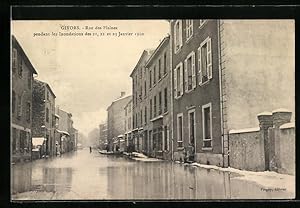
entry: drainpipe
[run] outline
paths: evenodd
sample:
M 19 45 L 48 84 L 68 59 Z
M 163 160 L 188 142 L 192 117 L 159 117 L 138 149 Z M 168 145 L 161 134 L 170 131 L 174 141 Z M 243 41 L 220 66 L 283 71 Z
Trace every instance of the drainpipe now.
M 174 160 L 174 131 L 173 110 L 173 86 L 172 81 L 173 77 L 172 62 L 172 56 L 173 58 L 172 52 L 173 40 L 171 32 L 172 32 L 171 27 L 171 22 L 174 20 L 170 20 L 169 25 L 170 36 L 169 45 L 169 54 L 170 52 L 169 59 L 169 65 L 170 79 L 170 99 L 170 117 L 171 123 L 170 127 L 171 133 L 171 158 L 173 162 Z
M 221 46 L 220 29 L 220 23 L 221 19 L 217 20 L 217 30 L 218 44 L 218 58 L 219 66 L 218 64 L 219 70 L 219 80 L 220 98 L 220 108 L 221 126 L 221 133 L 222 157 L 223 160 L 222 161 L 223 165 L 222 166 L 223 168 L 225 164 L 224 161 L 225 157 L 224 156 L 224 131 L 223 114 L 223 100 L 222 83 L 222 78 L 221 57 Z

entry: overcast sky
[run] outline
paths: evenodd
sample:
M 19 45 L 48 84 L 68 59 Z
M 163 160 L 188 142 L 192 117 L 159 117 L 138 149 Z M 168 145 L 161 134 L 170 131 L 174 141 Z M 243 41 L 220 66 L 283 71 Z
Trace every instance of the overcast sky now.
M 56 103 L 60 108 L 73 113 L 74 126 L 86 135 L 94 128 L 106 119 L 106 110 L 113 100 L 119 96 L 121 91 L 125 91 L 127 95 L 131 94 L 131 79 L 129 76 L 144 49 L 152 48 L 156 48 L 160 42 L 169 32 L 169 23 L 165 20 L 91 20 L 85 21 L 12 21 L 12 32 L 19 42 L 38 73 L 37 79 L 47 82 L 57 96 Z M 81 32 L 86 32 L 82 28 L 86 26 L 99 27 L 103 29 L 94 29 L 89 32 L 143 32 L 144 36 L 125 36 L 117 37 L 101 36 L 93 37 L 85 36 L 81 37 L 59 36 L 34 36 L 34 33 L 71 32 L 62 30 L 61 25 L 70 25 L 79 26 Z M 104 30 L 103 26 L 117 27 L 117 30 Z

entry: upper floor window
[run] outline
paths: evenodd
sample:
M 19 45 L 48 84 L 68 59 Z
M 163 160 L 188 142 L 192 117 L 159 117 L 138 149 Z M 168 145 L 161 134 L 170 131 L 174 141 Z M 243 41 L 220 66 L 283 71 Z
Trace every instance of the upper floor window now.
M 49 122 L 49 110 L 50 109 L 46 108 L 46 122 Z
M 161 79 L 161 59 L 159 59 L 158 62 L 158 79 Z
M 152 86 L 152 70 L 150 68 L 149 73 L 149 88 L 153 87 Z
M 31 89 L 32 76 L 30 75 L 32 75 L 30 71 L 28 71 L 28 88 Z
M 154 66 L 153 71 L 153 83 L 155 86 L 156 82 L 156 66 Z
M 168 73 L 167 72 L 167 55 L 165 51 L 164 56 L 164 74 Z
M 195 58 L 195 52 L 191 52 L 187 57 L 185 60 L 184 70 L 185 72 L 184 77 L 185 75 L 185 92 L 187 92 L 195 88 L 196 86 L 196 81 Z
M 146 81 L 145 79 L 144 84 L 144 96 L 148 95 L 147 94 Z
M 183 95 L 183 66 L 181 62 L 180 64 L 178 64 L 174 70 L 174 89 L 175 93 L 174 94 L 175 98 L 177 98 Z
M 160 90 L 158 98 L 159 103 L 158 110 L 158 115 L 162 114 L 162 93 Z
M 175 53 L 177 53 L 181 47 L 182 45 L 182 20 L 178 20 L 175 22 L 174 29 L 174 45 Z
M 153 105 L 154 103 L 154 114 L 153 112 L 155 118 L 156 116 L 157 109 L 156 108 L 157 100 L 155 95 L 154 98 L 153 103 L 154 101 Z
M 165 88 L 164 91 L 164 112 L 167 112 L 168 110 L 168 97 L 167 88 Z
M 212 62 L 211 43 L 211 38 L 209 37 L 205 40 L 203 41 L 198 49 L 198 59 L 199 77 L 199 84 L 205 83 L 207 81 L 212 78 Z
M 12 53 L 12 71 L 15 72 L 16 72 L 16 70 L 18 66 L 18 56 L 17 49 L 15 48 L 13 48 Z
M 21 57 L 22 56 L 18 54 L 18 62 L 17 60 L 18 64 L 18 74 L 21 78 L 23 74 L 23 62 Z
M 147 122 L 147 106 L 145 106 L 144 113 L 144 121 L 146 125 Z
M 30 114 L 31 110 L 31 103 L 29 102 L 27 102 L 26 111 L 26 118 L 27 122 L 30 122 L 31 118 L 30 119 L 31 115 L 30 117 L 31 112 Z
M 201 28 L 203 24 L 204 25 L 207 20 L 205 19 L 201 19 L 199 20 L 200 24 L 200 26 Z
M 150 109 L 150 115 L 149 115 L 151 120 L 152 116 L 152 99 L 150 99 L 150 105 L 149 103 Z
M 187 42 L 192 36 L 193 34 L 193 20 L 186 20 L 186 38 Z

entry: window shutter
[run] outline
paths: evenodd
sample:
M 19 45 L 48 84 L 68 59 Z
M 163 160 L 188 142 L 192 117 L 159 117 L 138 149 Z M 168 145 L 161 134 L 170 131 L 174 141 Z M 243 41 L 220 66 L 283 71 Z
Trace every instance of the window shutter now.
M 196 88 L 196 76 L 195 61 L 195 52 L 193 52 L 192 57 L 192 87 L 193 89 Z
M 187 63 L 187 59 L 185 59 L 184 64 L 184 78 L 185 92 L 189 91 L 188 90 L 188 78 Z
M 176 30 L 177 22 L 175 22 L 174 27 L 174 48 L 175 50 L 173 51 L 177 51 L 177 40 L 178 42 L 177 38 L 178 38 L 176 34 L 176 32 L 177 28 Z M 179 23 L 178 22 L 178 24 L 179 24 Z
M 177 66 L 174 70 L 174 96 L 176 99 L 177 95 Z
M 182 45 L 182 20 L 180 20 L 179 23 L 179 38 L 180 48 Z
M 18 65 L 17 60 L 18 60 L 17 57 L 18 53 L 17 55 L 17 51 L 14 47 L 12 53 L 12 67 L 13 71 L 16 71 Z
M 212 60 L 211 45 L 211 39 L 210 37 L 207 43 L 207 65 L 208 79 L 211 79 L 212 77 Z
M 183 95 L 183 65 L 181 62 L 180 67 L 180 95 Z
M 201 45 L 198 49 L 198 61 L 199 75 L 199 84 L 203 83 L 202 82 L 202 75 L 201 60 Z

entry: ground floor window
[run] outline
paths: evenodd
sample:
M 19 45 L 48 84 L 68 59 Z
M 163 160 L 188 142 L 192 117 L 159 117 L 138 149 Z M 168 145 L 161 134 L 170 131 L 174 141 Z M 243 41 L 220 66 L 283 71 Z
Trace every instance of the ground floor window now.
M 167 150 L 168 152 L 169 148 L 169 142 L 168 127 L 166 126 L 164 126 L 164 150 Z
M 193 109 L 188 112 L 189 121 L 188 119 L 189 131 L 189 143 L 193 145 L 194 145 L 195 141 L 195 109 Z
M 183 143 L 182 145 L 183 141 L 183 114 L 181 113 L 179 114 L 177 114 L 177 137 L 178 147 L 183 147 Z
M 16 128 L 12 128 L 12 152 L 15 153 L 17 149 L 17 129 Z
M 157 150 L 160 151 L 162 150 L 162 138 L 163 140 L 162 135 L 162 127 L 159 127 L 157 133 Z
M 207 104 L 202 106 L 202 115 L 203 133 L 203 147 L 206 148 L 211 148 L 212 146 L 212 120 L 211 107 L 211 103 Z

